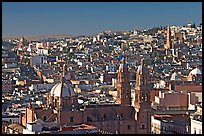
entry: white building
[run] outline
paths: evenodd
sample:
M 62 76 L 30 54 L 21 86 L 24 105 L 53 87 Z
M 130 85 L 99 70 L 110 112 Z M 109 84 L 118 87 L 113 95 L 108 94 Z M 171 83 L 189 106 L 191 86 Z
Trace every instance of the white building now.
M 200 116 L 193 116 L 195 117 L 191 118 L 191 134 L 202 134 L 202 117 Z
M 172 116 L 173 115 L 152 115 L 151 118 L 151 132 L 154 134 L 189 134 L 190 132 L 190 125 L 188 121 L 188 120 Z
M 194 114 L 190 117 L 191 119 L 191 134 L 202 134 L 202 106 L 197 106 L 197 110 L 195 114 Z
M 41 123 L 39 123 L 36 121 L 37 122 L 27 123 L 26 129 L 23 129 L 23 134 L 37 134 L 38 132 L 42 132 L 42 127 L 43 127 Z

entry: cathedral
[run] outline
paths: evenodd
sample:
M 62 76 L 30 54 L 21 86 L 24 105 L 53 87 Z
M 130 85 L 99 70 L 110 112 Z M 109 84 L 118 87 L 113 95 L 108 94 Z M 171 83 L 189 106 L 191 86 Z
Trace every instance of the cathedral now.
M 63 72 L 60 82 L 53 86 L 48 96 L 47 103 L 45 107 L 36 107 L 31 105 L 26 108 L 25 115 L 21 114 L 20 121 L 21 125 L 26 126 L 27 123 L 30 123 L 40 119 L 46 122 L 58 124 L 60 125 L 77 123 L 79 124 L 83 123 L 95 126 L 99 129 L 112 133 L 117 134 L 146 134 L 150 133 L 151 125 L 151 120 L 150 89 L 149 85 L 150 83 L 149 71 L 144 62 L 144 59 L 141 59 L 141 64 L 138 68 L 136 72 L 136 76 L 135 97 L 134 106 L 131 105 L 131 87 L 129 82 L 130 78 L 130 74 L 128 66 L 126 63 L 124 58 L 121 63 L 118 70 L 117 95 L 116 102 L 112 104 L 94 104 L 84 105 L 78 103 L 78 94 L 74 90 L 70 81 L 65 80 Z

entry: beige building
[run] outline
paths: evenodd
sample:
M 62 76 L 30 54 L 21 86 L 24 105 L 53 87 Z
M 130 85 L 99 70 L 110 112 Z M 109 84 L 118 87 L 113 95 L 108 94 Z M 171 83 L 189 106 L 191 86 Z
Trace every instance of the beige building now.
M 155 114 L 151 116 L 151 132 L 154 134 L 190 134 L 190 126 L 188 116 L 178 115 L 168 115 L 170 114 L 163 115 L 159 115 Z

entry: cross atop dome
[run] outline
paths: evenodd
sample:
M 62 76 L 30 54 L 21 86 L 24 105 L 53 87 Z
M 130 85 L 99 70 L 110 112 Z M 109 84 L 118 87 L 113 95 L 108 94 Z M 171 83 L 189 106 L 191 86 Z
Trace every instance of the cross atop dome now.
M 63 64 L 62 68 L 63 70 L 61 75 L 61 79 L 60 82 L 63 82 L 64 81 L 65 71 L 65 64 Z

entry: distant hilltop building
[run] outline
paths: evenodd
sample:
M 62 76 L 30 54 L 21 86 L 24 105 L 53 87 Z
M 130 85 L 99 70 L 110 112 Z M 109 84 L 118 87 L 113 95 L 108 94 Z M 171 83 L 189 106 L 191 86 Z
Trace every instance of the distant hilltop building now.
M 74 124 L 72 123 L 81 124 L 86 124 L 96 126 L 99 130 L 117 134 L 146 134 L 151 133 L 150 129 L 151 127 L 150 116 L 151 118 L 150 92 L 149 83 L 150 85 L 149 71 L 145 65 L 143 59 L 141 60 L 141 64 L 138 68 L 136 74 L 137 80 L 136 78 L 137 86 L 136 84 L 135 102 L 135 106 L 131 106 L 131 90 L 129 82 L 130 79 L 129 74 L 129 69 L 124 59 L 123 59 L 118 71 L 117 99 L 116 103 L 102 104 L 86 104 L 88 105 L 78 103 L 78 94 L 74 90 L 70 81 L 66 81 L 63 73 L 60 82 L 53 86 L 49 95 L 47 103 L 44 107 L 36 107 L 32 105 L 28 106 L 26 109 L 25 115 L 21 114 L 20 121 L 22 126 L 30 126 L 35 125 L 35 121 L 40 119 L 47 124 L 56 124 L 61 126 L 67 124 Z M 42 131 L 46 128 L 41 128 L 37 130 Z M 27 134 L 30 131 L 26 130 Z

